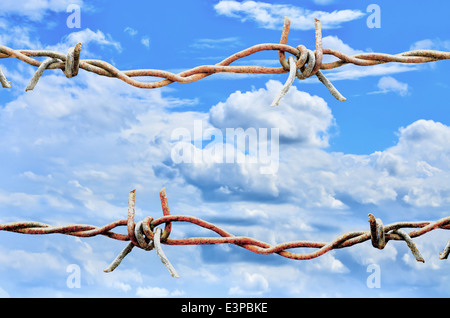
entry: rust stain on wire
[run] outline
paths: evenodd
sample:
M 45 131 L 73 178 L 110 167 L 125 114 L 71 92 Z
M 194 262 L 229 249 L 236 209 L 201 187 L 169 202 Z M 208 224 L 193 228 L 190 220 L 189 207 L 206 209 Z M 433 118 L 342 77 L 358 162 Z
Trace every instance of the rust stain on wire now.
M 296 60 L 296 78 L 303 79 L 316 75 L 335 98 L 341 101 L 346 100 L 320 70 L 328 70 L 340 67 L 346 64 L 353 64 L 361 66 L 370 66 L 392 62 L 403 63 L 424 63 L 442 60 L 450 58 L 450 52 L 446 52 L 431 50 L 415 50 L 393 55 L 381 53 L 364 53 L 350 56 L 336 50 L 322 47 L 322 35 L 321 24 L 319 20 L 315 19 L 315 37 L 316 47 L 315 51 L 308 50 L 304 45 L 293 47 L 287 44 L 290 25 L 290 21 L 286 16 L 280 43 L 266 43 L 255 45 L 234 54 L 214 65 L 204 65 L 195 67 L 177 74 L 162 70 L 154 69 L 120 70 L 114 66 L 104 61 L 92 59 L 80 59 L 81 43 L 68 50 L 67 54 L 45 50 L 15 50 L 0 44 L 0 58 L 7 58 L 12 57 L 39 68 L 27 90 L 32 90 L 45 69 L 61 69 L 68 78 L 77 76 L 79 68 L 104 76 L 117 78 L 132 86 L 150 89 L 163 87 L 174 82 L 183 83 L 191 83 L 216 73 L 278 74 L 290 72 L 291 67 L 285 55 L 286 52 L 292 54 Z M 281 67 L 245 66 L 235 66 L 229 65 L 237 60 L 262 51 L 273 50 L 278 51 Z M 133 79 L 133 77 L 158 77 L 163 79 L 155 82 L 146 82 Z M 0 82 L 4 88 L 9 88 L 10 84 L 0 68 Z M 338 58 L 336 62 L 322 63 L 323 55 L 332 55 Z M 34 57 L 45 57 L 54 59 L 41 62 Z M 275 99 L 275 105 L 282 96 Z
M 156 219 L 148 216 L 136 224 L 134 219 L 135 209 L 135 189 L 129 193 L 128 208 L 128 220 L 118 220 L 101 227 L 73 224 L 62 226 L 54 226 L 38 222 L 16 222 L 0 224 L 0 230 L 19 233 L 36 235 L 57 233 L 81 237 L 90 237 L 98 235 L 103 235 L 116 240 L 129 241 L 128 245 L 123 250 L 104 271 L 109 272 L 113 271 L 130 252 L 136 247 L 149 251 L 155 248 L 158 255 L 173 277 L 179 277 L 176 271 L 162 251 L 161 244 L 170 245 L 197 245 L 230 244 L 236 245 L 258 254 L 268 255 L 275 253 L 287 258 L 297 260 L 306 260 L 316 258 L 332 250 L 348 247 L 370 240 L 375 248 L 383 249 L 390 240 L 404 240 L 418 262 L 425 262 L 418 249 L 412 239 L 437 229 L 450 230 L 450 216 L 434 221 L 398 222 L 387 225 L 383 225 L 382 221 L 369 214 L 369 223 L 370 229 L 366 231 L 356 231 L 343 233 L 330 242 L 310 241 L 293 241 L 272 245 L 254 238 L 243 236 L 236 236 L 213 224 L 193 216 L 183 215 L 171 215 L 169 209 L 165 188 L 160 193 L 163 216 Z M 210 237 L 169 238 L 172 222 L 186 222 L 209 230 L 219 235 Z M 294 248 L 313 248 L 317 250 L 307 253 L 296 253 L 287 250 Z M 111 231 L 118 226 L 126 226 L 129 234 L 121 234 Z M 440 255 L 439 259 L 446 259 L 449 253 L 450 245 L 450 240 Z M 416 228 L 408 234 L 403 228 Z M 164 232 L 157 226 L 165 224 Z

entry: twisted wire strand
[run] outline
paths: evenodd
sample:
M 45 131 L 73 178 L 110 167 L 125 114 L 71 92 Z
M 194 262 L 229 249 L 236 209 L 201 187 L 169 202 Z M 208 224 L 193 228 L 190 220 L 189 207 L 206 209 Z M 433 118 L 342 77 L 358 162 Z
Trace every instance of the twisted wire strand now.
M 295 48 L 287 44 L 290 25 L 290 21 L 286 16 L 279 43 L 266 43 L 255 45 L 234 54 L 214 65 L 204 65 L 195 67 L 177 74 L 163 70 L 153 69 L 120 70 L 109 63 L 101 60 L 91 59 L 80 59 L 81 43 L 68 50 L 67 54 L 46 50 L 16 50 L 0 44 L 0 59 L 12 57 L 39 68 L 34 78 L 34 85 L 28 85 L 27 90 L 32 90 L 45 69 L 61 69 L 68 78 L 77 76 L 79 68 L 103 76 L 117 78 L 134 87 L 150 89 L 163 87 L 172 83 L 191 83 L 217 73 L 277 74 L 290 72 L 290 67 L 285 55 L 286 51 L 296 57 L 296 77 L 300 79 L 308 78 L 314 75 L 324 84 L 335 98 L 341 101 L 346 100 L 330 82 L 321 71 L 337 68 L 347 64 L 352 64 L 362 66 L 370 66 L 392 62 L 403 63 L 424 63 L 442 60 L 450 58 L 450 52 L 430 50 L 414 50 L 393 55 L 381 53 L 364 53 L 350 56 L 336 50 L 322 47 L 322 34 L 320 21 L 315 18 L 315 33 L 316 51 L 311 51 L 301 44 Z M 258 52 L 272 50 L 278 51 L 281 67 L 269 67 L 248 65 L 236 66 L 230 64 L 240 59 Z M 4 88 L 9 88 L 10 85 L 0 67 L 0 82 Z M 147 82 L 134 79 L 133 77 L 158 77 L 163 79 L 153 82 Z M 336 57 L 337 61 L 322 64 L 323 55 L 332 55 Z M 46 57 L 56 59 L 42 62 L 35 57 Z
M 236 236 L 213 224 L 193 216 L 185 215 L 171 215 L 169 208 L 165 189 L 163 188 L 160 193 L 163 216 L 156 219 L 148 216 L 138 223 L 134 222 L 135 200 L 135 189 L 129 193 L 128 208 L 128 220 L 118 220 L 101 227 L 79 224 L 71 224 L 63 226 L 54 226 L 39 222 L 13 222 L 0 224 L 0 231 L 6 231 L 27 234 L 50 234 L 57 233 L 81 237 L 90 237 L 98 235 L 102 235 L 121 241 L 130 241 L 127 245 L 104 271 L 109 272 L 113 271 L 130 252 L 135 246 L 148 251 L 155 249 L 158 255 L 173 277 L 179 277 L 177 273 L 162 250 L 161 244 L 170 245 L 197 245 L 230 244 L 236 245 L 258 254 L 268 255 L 274 253 L 287 258 L 297 260 L 306 260 L 316 258 L 332 250 L 349 247 L 370 240 L 375 248 L 383 249 L 390 240 L 404 240 L 418 262 L 425 262 L 412 239 L 437 229 L 450 230 L 450 216 L 434 221 L 397 222 L 387 225 L 383 225 L 382 221 L 369 214 L 370 230 L 346 232 L 338 236 L 330 242 L 313 241 L 303 240 L 291 241 L 273 245 L 254 238 L 243 236 Z M 207 237 L 169 238 L 172 222 L 186 222 L 215 232 L 219 236 Z M 315 251 L 307 253 L 299 253 L 287 251 L 294 248 L 315 248 Z M 126 226 L 129 234 L 121 234 L 111 231 L 118 226 Z M 450 240 L 438 258 L 447 259 L 450 247 Z M 407 233 L 402 229 L 411 228 L 417 229 Z M 164 231 L 157 227 L 164 224 Z

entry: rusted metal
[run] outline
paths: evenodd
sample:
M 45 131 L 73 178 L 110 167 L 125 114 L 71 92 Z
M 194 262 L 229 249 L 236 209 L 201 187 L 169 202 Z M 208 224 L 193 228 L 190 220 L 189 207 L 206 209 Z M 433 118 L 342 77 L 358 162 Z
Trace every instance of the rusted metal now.
M 69 78 L 76 76 L 78 74 L 80 58 L 81 47 L 82 43 L 78 43 L 74 48 L 70 48 L 68 51 L 65 63 L 64 69 L 64 73 L 68 79 Z
M 442 259 L 447 259 L 450 252 L 450 240 L 449 240 L 443 251 L 442 253 L 441 251 L 439 258 Z
M 3 72 L 0 66 L 0 83 L 1 83 L 3 88 L 9 88 L 11 87 L 10 83 L 12 82 L 8 81 Z
M 291 53 L 297 60 L 297 78 L 304 79 L 314 75 L 324 84 L 335 98 L 341 101 L 346 100 L 331 83 L 320 70 L 327 70 L 337 68 L 349 63 L 361 66 L 369 66 L 392 62 L 401 63 L 426 63 L 450 58 L 450 52 L 446 52 L 430 50 L 415 50 L 393 55 L 381 53 L 364 53 L 350 56 L 336 50 L 322 47 L 322 37 L 321 22 L 315 18 L 315 35 L 316 49 L 313 53 L 301 44 L 295 48 L 287 44 L 290 24 L 290 20 L 286 17 L 284 23 L 280 43 L 268 43 L 258 44 L 234 54 L 214 65 L 204 65 L 195 67 L 177 74 L 163 70 L 151 69 L 143 69 L 123 71 L 104 61 L 91 59 L 80 60 L 81 42 L 73 48 L 69 49 L 68 54 L 45 50 L 15 50 L 0 44 L 0 59 L 12 57 L 20 60 L 33 66 L 40 67 L 42 63 L 34 57 L 46 57 L 58 60 L 48 65 L 45 69 L 62 69 L 68 78 L 76 76 L 80 68 L 86 71 L 95 73 L 102 76 L 115 77 L 130 85 L 140 88 L 150 89 L 159 88 L 175 82 L 180 83 L 191 83 L 212 75 L 218 73 L 276 74 L 281 74 L 291 71 L 285 53 Z M 244 66 L 234 66 L 230 64 L 241 58 L 263 51 L 272 50 L 278 51 L 281 68 L 248 65 Z M 155 82 L 144 82 L 132 78 L 134 77 L 158 77 L 163 79 Z M 336 56 L 338 61 L 327 63 L 322 63 L 323 54 Z M 0 81 L 3 87 L 10 88 L 9 83 L 0 68 Z
M 415 244 L 412 240 L 410 236 L 404 231 L 400 229 L 395 229 L 397 230 L 393 230 L 393 233 L 400 235 L 405 242 L 406 242 L 412 253 L 415 257 L 418 262 L 425 262 L 425 261 L 417 248 Z
M 289 76 L 285 84 L 280 92 L 275 98 L 271 105 L 271 107 L 278 106 L 280 101 L 287 93 L 294 81 L 296 76 L 296 67 L 294 58 L 291 55 L 288 60 L 289 68 L 290 66 L 290 71 Z
M 40 65 L 30 81 L 30 82 L 26 88 L 25 91 L 33 90 L 37 83 L 40 78 L 45 70 L 52 64 L 58 62 L 58 59 L 52 58 L 50 57 L 47 59 Z
M 370 229 L 366 231 L 354 231 L 341 234 L 330 242 L 310 241 L 303 240 L 293 241 L 272 245 L 254 238 L 243 236 L 236 236 L 213 224 L 193 216 L 185 215 L 171 215 L 168 206 L 166 191 L 162 188 L 160 195 L 163 213 L 161 217 L 154 219 L 148 216 L 138 223 L 134 222 L 135 200 L 135 189 L 129 193 L 128 208 L 128 220 L 119 220 L 101 227 L 89 225 L 79 225 L 53 226 L 39 222 L 16 222 L 0 224 L 0 231 L 6 231 L 27 234 L 48 234 L 57 233 L 81 237 L 87 237 L 102 235 L 121 241 L 130 241 L 127 245 L 104 271 L 109 272 L 113 271 L 130 252 L 135 246 L 145 250 L 151 250 L 157 247 L 157 254 L 174 277 L 178 276 L 176 272 L 161 249 L 160 244 L 171 245 L 195 245 L 232 244 L 258 254 L 268 255 L 275 253 L 287 258 L 297 260 L 306 260 L 316 258 L 332 250 L 349 247 L 370 240 L 375 248 L 382 248 L 391 240 L 400 240 L 405 241 L 418 262 L 425 262 L 411 238 L 417 237 L 437 229 L 450 230 L 450 216 L 434 221 L 398 222 L 383 226 L 382 221 L 369 214 Z M 186 222 L 209 230 L 220 236 L 205 237 L 169 238 L 172 222 Z M 299 253 L 287 251 L 294 248 L 313 248 L 317 250 L 307 253 Z M 127 226 L 128 235 L 111 232 L 113 229 L 120 226 Z M 450 240 L 439 258 L 446 259 L 449 253 L 450 245 Z M 167 237 L 163 238 L 162 230 L 158 226 L 165 224 L 164 233 L 167 233 Z M 404 232 L 403 228 L 417 228 L 409 233 Z
M 384 248 L 386 244 L 385 235 L 385 231 L 381 219 L 376 219 L 373 215 L 369 213 L 369 217 L 370 229 L 372 245 L 377 248 L 379 249 L 383 249 Z

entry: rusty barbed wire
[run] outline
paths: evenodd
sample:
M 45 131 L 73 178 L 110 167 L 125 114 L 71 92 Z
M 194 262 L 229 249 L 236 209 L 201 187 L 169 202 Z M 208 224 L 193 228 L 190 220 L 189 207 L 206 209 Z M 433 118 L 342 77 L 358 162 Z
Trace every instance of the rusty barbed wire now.
M 69 49 L 67 54 L 46 50 L 15 50 L 0 44 L 0 59 L 12 57 L 39 68 L 38 69 L 26 89 L 28 91 L 33 89 L 41 76 L 46 69 L 61 69 L 68 78 L 76 76 L 80 68 L 102 76 L 117 78 L 132 86 L 149 89 L 158 88 L 174 83 L 191 83 L 216 73 L 278 74 L 289 72 L 290 76 L 282 91 L 274 100 L 271 106 L 276 106 L 292 84 L 295 75 L 298 79 L 305 79 L 315 75 L 328 89 L 335 98 L 341 101 L 346 100 L 321 71 L 337 68 L 347 64 L 354 64 L 360 66 L 370 66 L 392 62 L 403 63 L 424 63 L 442 60 L 450 58 L 450 52 L 431 50 L 415 50 L 393 55 L 381 53 L 363 53 L 351 56 L 345 54 L 337 50 L 322 47 L 322 37 L 321 22 L 315 18 L 315 37 L 316 47 L 315 51 L 309 50 L 303 45 L 294 46 L 286 45 L 291 21 L 285 16 L 280 43 L 266 43 L 255 45 L 234 54 L 214 65 L 204 65 L 195 67 L 177 74 L 167 71 L 154 69 L 120 70 L 111 64 L 104 61 L 92 59 L 80 59 L 81 43 Z M 244 66 L 235 66 L 229 65 L 237 60 L 262 51 L 273 50 L 278 51 L 280 68 L 248 65 Z M 4 88 L 11 88 L 11 82 L 7 80 L 0 66 L 0 82 Z M 144 82 L 132 78 L 134 77 L 158 77 L 163 79 L 155 82 Z M 339 60 L 329 63 L 322 63 L 323 55 L 332 55 Z M 42 62 L 33 57 L 48 57 Z M 285 52 L 292 54 L 292 58 L 286 59 Z
M 162 250 L 161 244 L 172 245 L 195 245 L 232 244 L 241 247 L 258 254 L 268 255 L 274 253 L 287 258 L 297 260 L 307 260 L 316 258 L 332 250 L 349 247 L 370 240 L 375 248 L 383 249 L 390 240 L 401 240 L 405 242 L 418 262 L 425 262 L 418 249 L 412 239 L 420 236 L 436 229 L 450 230 L 450 216 L 434 221 L 398 222 L 387 225 L 383 225 L 382 221 L 369 214 L 369 220 L 370 230 L 347 232 L 338 236 L 330 242 L 310 241 L 293 241 L 272 245 L 253 238 L 242 236 L 236 236 L 213 224 L 193 216 L 183 215 L 171 215 L 170 212 L 165 187 L 160 192 L 163 216 L 156 219 L 148 216 L 136 224 L 134 219 L 135 209 L 135 189 L 129 193 L 128 204 L 128 220 L 118 220 L 101 227 L 79 224 L 73 224 L 62 226 L 54 226 L 39 222 L 13 222 L 0 224 L 0 231 L 6 231 L 33 235 L 58 233 L 80 237 L 90 237 L 98 235 L 103 235 L 113 239 L 130 242 L 104 271 L 109 272 L 113 271 L 130 252 L 135 246 L 148 251 L 154 249 L 173 277 L 179 277 L 177 273 Z M 218 237 L 195 237 L 174 239 L 170 238 L 172 222 L 187 222 L 212 231 L 219 235 Z M 294 248 L 315 248 L 315 251 L 308 253 L 298 253 L 287 251 Z M 450 252 L 450 239 L 438 258 L 447 259 Z M 120 234 L 111 231 L 118 226 L 126 226 L 128 234 Z M 407 233 L 402 229 L 411 228 L 417 229 Z M 164 224 L 164 230 L 158 227 Z

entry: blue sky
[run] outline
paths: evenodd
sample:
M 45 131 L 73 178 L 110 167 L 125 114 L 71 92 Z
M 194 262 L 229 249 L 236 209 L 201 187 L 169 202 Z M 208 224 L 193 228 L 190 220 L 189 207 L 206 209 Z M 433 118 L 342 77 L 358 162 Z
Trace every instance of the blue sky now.
M 68 80 L 60 70 L 47 70 L 33 91 L 24 91 L 36 68 L 10 58 L 0 60 L 0 66 L 13 87 L 0 91 L 0 222 L 33 220 L 54 224 L 82 223 L 100 226 L 126 217 L 128 192 L 136 188 L 136 219 L 162 215 L 158 192 L 165 186 L 172 214 L 189 214 L 217 224 L 234 234 L 250 236 L 273 244 L 297 239 L 327 241 L 347 231 L 369 229 L 367 215 L 370 211 L 386 223 L 407 220 L 435 220 L 449 215 L 450 122 L 448 97 L 450 64 L 447 60 L 421 65 L 388 64 L 368 67 L 350 65 L 323 72 L 348 100 L 337 102 L 316 78 L 296 82 L 276 109 L 269 106 L 287 78 L 287 74 L 275 75 L 217 74 L 192 84 L 172 84 L 161 89 L 147 90 L 134 88 L 119 80 L 81 71 L 77 77 Z M 200 65 L 217 63 L 230 55 L 255 44 L 279 42 L 284 15 L 292 19 L 288 45 L 314 48 L 314 17 L 322 19 L 324 46 L 348 53 L 377 52 L 394 54 L 414 49 L 450 50 L 448 2 L 440 1 L 438 6 L 423 6 L 422 2 L 312 0 L 298 1 L 113 1 L 3 1 L 0 5 L 0 44 L 16 49 L 48 49 L 63 52 L 78 42 L 83 42 L 82 58 L 102 59 L 122 70 L 148 68 L 179 72 Z M 102 272 L 127 243 L 99 237 L 81 239 L 63 235 L 32 236 L 0 232 L 0 297 L 438 297 L 449 297 L 449 262 L 437 259 L 449 238 L 446 231 L 438 230 L 414 240 L 426 261 L 417 264 L 404 242 L 389 242 L 384 250 L 374 249 L 369 242 L 329 253 L 311 261 L 294 261 L 275 255 L 257 255 L 236 246 L 162 246 L 181 278 L 172 278 L 154 253 L 135 249 L 112 274 Z M 173 163 L 171 134 L 178 129 L 194 130 L 194 123 L 200 121 L 205 129 L 224 131 L 228 128 L 279 128 L 279 165 L 274 174 L 261 174 L 259 163 Z M 279 67 L 278 53 L 261 52 L 236 63 Z M 175 223 L 172 237 L 210 235 L 193 226 Z M 70 3 L 80 6 L 81 28 L 68 28 L 66 23 Z M 373 3 L 380 7 L 381 28 L 369 28 L 367 7 Z M 381 280 L 379 288 L 368 288 L 369 265 L 378 265 Z M 72 263 L 80 269 L 81 288 L 70 288 L 67 283 Z M 193 147 L 196 154 L 206 150 Z

